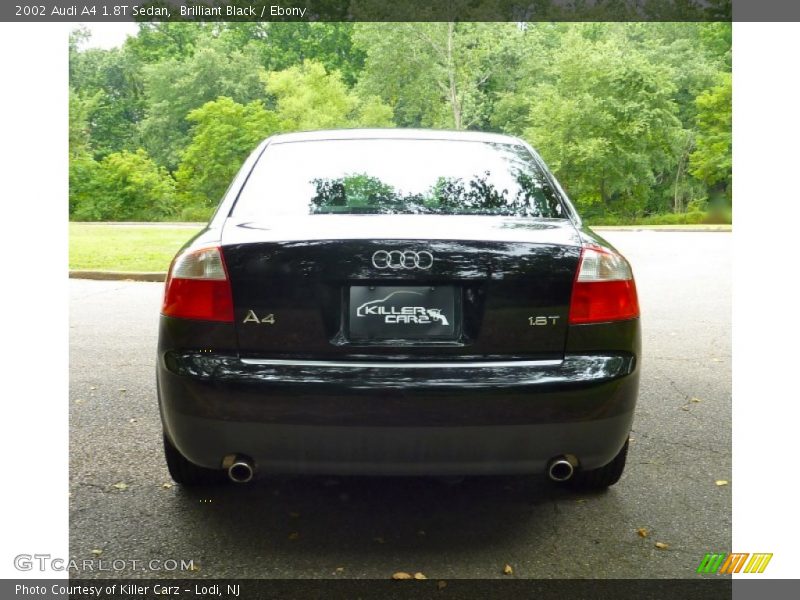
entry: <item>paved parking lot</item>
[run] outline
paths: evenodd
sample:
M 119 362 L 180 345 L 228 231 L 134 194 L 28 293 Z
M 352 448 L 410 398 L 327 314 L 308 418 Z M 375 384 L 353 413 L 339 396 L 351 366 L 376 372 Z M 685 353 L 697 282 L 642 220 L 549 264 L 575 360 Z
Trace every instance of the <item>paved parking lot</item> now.
M 731 546 L 731 486 L 714 483 L 731 479 L 731 233 L 609 231 L 604 235 L 628 257 L 634 266 L 643 314 L 644 356 L 641 393 L 626 473 L 620 483 L 603 494 L 577 494 L 559 489 L 540 478 L 470 478 L 459 484 L 421 478 L 369 478 L 285 477 L 265 480 L 249 486 L 232 486 L 189 492 L 171 483 L 163 461 L 154 379 L 154 362 L 161 283 L 70 280 L 70 557 L 128 562 L 123 571 L 81 572 L 78 576 L 180 577 L 385 578 L 400 570 L 440 579 L 502 577 L 504 564 L 512 565 L 514 577 L 691 577 L 705 551 L 725 551 Z M 152 572 L 141 568 L 151 560 L 192 560 L 196 570 Z

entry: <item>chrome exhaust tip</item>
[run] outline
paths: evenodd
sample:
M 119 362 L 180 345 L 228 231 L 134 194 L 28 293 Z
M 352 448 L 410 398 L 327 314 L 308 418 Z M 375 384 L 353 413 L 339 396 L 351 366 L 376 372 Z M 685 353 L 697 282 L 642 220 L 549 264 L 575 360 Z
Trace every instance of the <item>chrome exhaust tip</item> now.
M 575 472 L 575 467 L 577 466 L 577 462 L 573 457 L 563 456 L 552 459 L 548 464 L 547 471 L 548 476 L 552 481 L 559 482 L 565 482 L 572 478 Z
M 245 458 L 237 458 L 227 469 L 228 476 L 231 481 L 237 483 L 248 483 L 254 478 L 254 468 L 251 461 Z

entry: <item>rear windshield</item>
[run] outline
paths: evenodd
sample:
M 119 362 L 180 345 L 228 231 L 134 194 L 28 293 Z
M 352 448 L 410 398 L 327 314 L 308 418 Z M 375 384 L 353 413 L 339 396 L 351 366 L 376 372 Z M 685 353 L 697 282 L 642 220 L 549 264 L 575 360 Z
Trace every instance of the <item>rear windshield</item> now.
M 432 214 L 495 215 L 546 218 L 566 218 L 566 214 L 557 195 L 527 149 L 523 145 L 491 142 L 418 139 L 349 139 L 288 142 L 270 144 L 256 164 L 233 209 L 233 216 L 248 218 L 326 214 Z

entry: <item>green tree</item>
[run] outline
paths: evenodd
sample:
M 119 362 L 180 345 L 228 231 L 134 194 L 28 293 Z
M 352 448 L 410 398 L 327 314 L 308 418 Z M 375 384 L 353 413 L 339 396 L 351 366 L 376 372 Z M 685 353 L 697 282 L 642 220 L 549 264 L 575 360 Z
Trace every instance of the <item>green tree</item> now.
M 670 210 L 680 214 L 688 207 L 704 201 L 708 194 L 706 183 L 692 176 L 689 166 L 690 155 L 694 151 L 697 135 L 697 96 L 714 85 L 720 72 L 730 70 L 730 23 L 640 23 L 627 29 L 627 37 L 648 56 L 650 62 L 670 67 L 676 90 L 673 96 L 678 109 L 678 115 L 684 131 L 674 138 L 673 153 L 675 160 L 674 173 L 665 176 L 653 187 L 648 208 L 649 212 L 663 213 Z
M 348 89 L 337 70 L 329 73 L 322 64 L 307 60 L 300 66 L 295 66 L 283 71 L 265 74 L 263 78 L 268 92 L 275 100 L 276 113 L 281 130 L 290 131 L 345 127 L 371 126 L 375 127 L 390 126 L 392 122 L 392 109 L 373 96 L 360 97 Z
M 560 50 L 561 40 L 570 26 L 562 23 L 526 23 L 520 29 L 520 34 L 516 36 L 516 47 L 509 54 L 514 58 L 504 61 L 504 68 L 500 70 L 500 77 L 495 78 L 496 84 L 491 91 L 493 96 L 489 124 L 492 129 L 519 136 L 529 125 L 529 119 L 532 89 L 538 85 L 555 81 L 558 75 L 554 70 L 553 63 Z
M 529 126 L 524 133 L 528 140 L 538 148 L 581 207 L 635 214 L 644 210 L 651 187 L 674 166 L 673 147 L 682 130 L 673 98 L 675 88 L 669 68 L 651 62 L 641 53 L 633 51 L 622 36 L 613 35 L 594 41 L 579 29 L 571 29 L 563 37 L 559 52 L 554 55 L 553 70 L 556 76 L 550 81 L 535 86 L 527 92 L 530 99 Z
M 718 23 L 636 23 L 632 24 L 612 24 L 618 35 L 622 35 L 639 52 L 643 53 L 651 63 L 661 65 L 671 70 L 671 78 L 676 88 L 673 96 L 678 108 L 678 115 L 684 127 L 688 129 L 693 128 L 696 111 L 695 98 L 702 92 L 715 84 L 718 73 L 723 70 L 729 70 L 729 49 L 725 51 L 721 30 L 711 29 L 719 25 L 730 29 L 730 24 Z
M 182 205 L 194 213 L 205 208 L 207 213 L 219 201 L 244 160 L 258 143 L 277 129 L 277 118 L 257 101 L 242 105 L 227 97 L 221 97 L 190 112 L 187 117 L 192 125 L 192 140 L 184 153 L 180 166 L 175 174 Z
M 182 153 L 189 142 L 190 122 L 185 119 L 190 111 L 223 95 L 241 103 L 247 103 L 263 97 L 263 85 L 260 79 L 261 69 L 254 55 L 236 51 L 228 53 L 219 41 L 207 37 L 191 56 L 185 59 L 169 58 L 144 68 L 147 115 L 141 123 L 140 129 L 143 146 L 158 163 L 170 169 L 176 169 Z
M 136 126 L 144 115 L 144 105 L 141 64 L 135 55 L 124 48 L 102 49 L 96 48 L 80 49 L 90 38 L 89 30 L 79 28 L 70 33 L 69 62 L 70 86 L 77 91 L 82 98 L 93 98 L 91 109 L 87 114 L 87 124 L 95 157 L 100 158 L 110 153 L 125 149 L 132 150 L 139 146 Z
M 364 53 L 353 45 L 353 22 L 231 22 L 225 24 L 219 35 L 219 39 L 231 51 L 239 49 L 256 54 L 261 65 L 268 71 L 280 71 L 302 63 L 306 59 L 314 60 L 322 64 L 328 72 L 338 71 L 347 85 L 351 86 L 356 82 L 363 65 Z
M 134 149 L 138 144 L 138 134 L 136 126 L 142 119 L 144 114 L 144 103 L 142 89 L 141 69 L 130 54 L 120 49 L 105 50 L 101 49 L 91 49 L 77 55 L 73 84 L 85 94 L 91 94 L 95 99 L 88 119 L 94 153 L 99 158 L 113 152 L 125 149 Z
M 77 207 L 86 205 L 94 197 L 98 163 L 93 159 L 90 138 L 89 118 L 97 98 L 82 98 L 70 85 L 69 90 L 69 167 L 68 171 L 69 183 L 69 214 L 73 215 Z
M 202 46 L 203 42 L 218 24 L 224 28 L 225 24 L 193 22 L 140 22 L 137 35 L 128 39 L 125 46 L 142 64 L 154 64 L 167 59 L 175 59 L 182 60 L 192 56 L 196 48 Z
M 723 190 L 727 198 L 731 198 L 732 156 L 732 77 L 730 73 L 721 74 L 719 84 L 699 95 L 696 100 L 698 112 L 697 117 L 698 132 L 695 149 L 690 158 L 690 168 L 693 175 L 711 186 L 718 186 Z
M 87 48 L 90 32 L 82 27 L 71 32 L 69 44 L 70 119 L 70 214 L 88 218 L 130 218 L 130 206 L 145 218 L 206 213 L 221 195 L 245 155 L 260 139 L 274 131 L 363 126 L 407 126 L 492 130 L 525 137 L 543 154 L 589 219 L 602 215 L 630 217 L 705 208 L 708 198 L 730 201 L 730 109 L 731 23 L 675 22 L 363 23 L 219 22 L 139 23 L 139 32 L 115 50 Z M 354 10 L 391 14 L 392 5 L 357 1 L 341 4 L 343 17 Z M 130 190 L 163 188 L 166 207 L 150 192 L 120 200 L 118 187 L 125 181 Z M 557 17 L 560 9 L 549 0 L 535 0 L 536 14 Z M 669 16 L 674 7 L 660 0 L 645 7 L 655 16 Z M 163 167 L 175 173 L 181 203 L 176 209 L 174 183 Z M 730 0 L 710 0 L 711 9 L 724 12 Z M 630 2 L 611 1 L 621 15 L 633 7 Z M 587 4 L 584 15 L 597 9 Z
M 69 86 L 68 94 L 69 100 L 69 150 L 70 158 L 86 155 L 91 155 L 91 133 L 89 123 L 90 114 L 94 111 L 97 101 L 97 97 L 86 98 L 78 94 L 72 86 Z
M 478 127 L 486 121 L 488 111 L 486 90 L 491 87 L 493 78 L 502 77 L 508 64 L 509 51 L 523 32 L 513 23 L 401 23 L 388 28 L 383 23 L 358 23 L 355 32 L 355 45 L 366 53 L 364 70 L 358 84 L 362 93 L 376 95 L 393 107 L 398 123 L 405 126 L 442 127 L 461 129 Z

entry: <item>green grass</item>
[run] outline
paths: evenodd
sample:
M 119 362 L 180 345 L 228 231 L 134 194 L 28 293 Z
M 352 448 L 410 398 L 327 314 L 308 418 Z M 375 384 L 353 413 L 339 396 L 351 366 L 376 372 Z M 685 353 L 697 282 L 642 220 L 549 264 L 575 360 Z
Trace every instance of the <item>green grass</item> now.
M 69 223 L 69 270 L 92 270 L 130 272 L 165 272 L 177 250 L 198 230 L 192 227 L 121 225 L 101 223 Z

